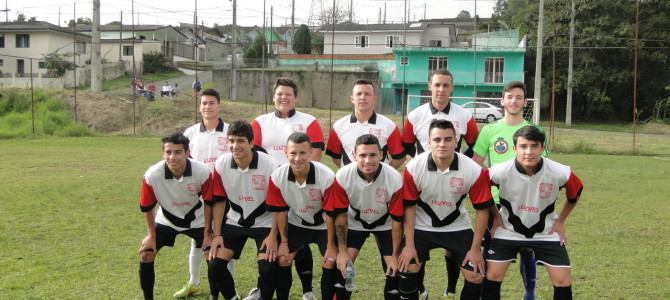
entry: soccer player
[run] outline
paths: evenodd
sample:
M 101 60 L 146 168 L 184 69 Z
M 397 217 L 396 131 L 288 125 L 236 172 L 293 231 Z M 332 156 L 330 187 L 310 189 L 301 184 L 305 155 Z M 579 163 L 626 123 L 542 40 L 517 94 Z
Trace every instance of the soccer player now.
M 476 162 L 486 168 L 485 160 L 488 159 L 488 166 L 493 166 L 498 164 L 515 158 L 515 153 L 511 148 L 513 135 L 520 128 L 530 125 L 528 121 L 523 118 L 524 107 L 527 105 L 526 91 L 524 83 L 519 81 L 511 81 L 504 88 L 501 103 L 505 113 L 502 119 L 498 122 L 484 126 L 478 137 L 473 149 L 474 153 L 473 158 Z M 533 300 L 536 280 L 536 262 L 532 252 L 527 249 L 521 249 L 519 267 L 525 290 L 523 300 Z M 498 189 L 492 186 L 492 192 L 495 203 L 499 205 Z M 489 224 L 491 223 L 494 211 L 491 212 Z M 547 148 L 545 144 L 545 155 Z M 492 210 L 497 208 L 491 207 Z
M 456 131 L 456 152 L 460 152 L 463 138 L 469 147 L 465 153 L 468 157 L 472 157 L 472 147 L 477 140 L 478 130 L 475 120 L 470 112 L 455 103 L 451 103 L 450 98 L 453 92 L 453 76 L 448 70 L 440 69 L 432 72 L 429 77 L 428 87 L 431 92 L 431 101 L 420 106 L 409 113 L 404 125 L 402 139 L 407 154 L 413 156 L 430 150 L 430 144 L 428 138 L 428 127 L 433 119 L 447 119 L 453 124 Z M 443 296 L 454 295 L 460 269 L 454 260 L 449 258 L 450 254 L 446 251 L 445 256 L 448 283 Z M 428 292 L 423 283 L 423 278 L 425 274 L 425 264 L 422 264 L 422 268 L 419 273 L 419 282 L 421 293 L 421 299 L 428 299 Z
M 223 121 L 219 116 L 220 104 L 220 97 L 218 92 L 213 89 L 207 89 L 202 92 L 200 102 L 199 111 L 202 117 L 202 122 L 194 125 L 186 129 L 184 134 L 190 141 L 189 149 L 192 158 L 209 166 L 211 172 L 217 158 L 222 155 L 228 152 L 227 139 L 227 134 L 228 124 Z M 203 253 L 199 248 L 196 248 L 196 241 L 192 238 L 189 259 L 189 282 L 174 294 L 174 298 L 183 298 L 193 295 L 199 291 L 200 275 L 200 269 Z M 211 239 L 211 218 L 205 218 L 205 248 L 209 246 L 209 242 Z M 211 212 L 205 212 L 206 216 L 211 216 Z M 204 207 L 206 211 L 210 209 L 209 205 Z
M 312 150 L 309 136 L 300 132 L 295 132 L 289 136 L 285 150 L 288 162 L 282 165 L 272 173 L 270 180 L 266 201 L 267 209 L 273 212 L 273 225 L 270 236 L 280 236 L 280 242 L 278 248 L 275 239 L 269 239 L 267 254 L 270 260 L 277 259 L 279 263 L 277 294 L 277 300 L 288 299 L 292 281 L 291 265 L 300 248 L 308 247 L 312 243 L 317 244 L 323 258 L 323 269 L 321 281 L 321 299 L 333 299 L 333 281 L 336 271 L 334 262 L 337 254 L 334 238 L 328 239 L 325 220 L 326 216 L 323 210 L 323 197 L 330 192 L 334 179 L 334 173 L 326 166 L 318 162 L 309 160 Z M 271 250 L 278 249 L 276 255 Z
M 375 136 L 381 145 L 383 155 L 382 160 L 387 162 L 395 168 L 401 166 L 404 161 L 405 153 L 402 144 L 400 132 L 394 122 L 388 118 L 374 111 L 377 101 L 374 84 L 370 81 L 365 79 L 360 79 L 355 82 L 352 92 L 351 101 L 354 107 L 354 112 L 350 115 L 337 120 L 331 127 L 326 152 L 333 160 L 334 164 L 338 167 L 346 165 L 353 161 L 355 142 L 358 137 L 367 134 L 371 134 Z M 387 154 L 392 157 L 387 159 Z
M 203 206 L 199 196 L 201 192 L 207 189 L 209 173 L 209 167 L 189 158 L 189 140 L 179 132 L 162 138 L 163 160 L 150 167 L 144 175 L 140 196 L 140 207 L 145 217 L 145 221 L 148 233 L 141 243 L 140 252 L 140 265 L 139 270 L 140 284 L 145 299 L 153 299 L 153 291 L 155 278 L 154 261 L 159 250 L 164 246 L 173 247 L 176 235 L 183 234 L 188 236 L 195 240 L 195 246 L 199 250 L 203 244 L 204 224 Z
M 545 134 L 536 127 L 528 125 L 518 130 L 513 136 L 515 159 L 494 165 L 489 169 L 491 184 L 499 187 L 500 209 L 496 214 L 492 231 L 492 238 L 486 259 L 487 263 L 486 280 L 484 287 L 483 299 L 500 299 L 500 288 L 508 267 L 522 247 L 533 250 L 538 263 L 544 264 L 554 287 L 554 300 L 572 299 L 570 262 L 566 247 L 566 232 L 565 223 L 567 218 L 576 205 L 583 187 L 581 180 L 566 166 L 543 157 Z M 559 214 L 556 210 L 559 193 L 564 187 L 567 200 Z
M 274 87 L 273 101 L 275 106 L 274 112 L 258 116 L 251 124 L 254 131 L 254 142 L 256 146 L 262 148 L 276 160 L 279 165 L 288 162 L 284 151 L 287 139 L 293 132 L 304 132 L 310 137 L 311 145 L 310 161 L 320 161 L 322 152 L 324 148 L 324 136 L 318 120 L 312 115 L 296 111 L 298 88 L 294 81 L 288 78 L 278 78 Z M 308 246 L 300 249 L 295 260 L 296 270 L 302 283 L 303 293 L 303 300 L 315 300 L 312 290 L 312 276 L 313 263 L 311 250 Z M 258 288 L 253 288 L 243 300 L 258 300 L 260 295 Z
M 202 195 L 206 205 L 212 205 L 212 217 L 213 236 L 209 253 L 209 277 L 217 293 L 212 295 L 215 300 L 220 292 L 226 300 L 239 299 L 236 293 L 233 277 L 226 266 L 231 259 L 239 259 L 245 243 L 250 237 L 256 244 L 260 294 L 263 299 L 271 299 L 275 288 L 275 263 L 267 261 L 265 250 L 268 239 L 276 238 L 268 236 L 272 223 L 271 213 L 265 210 L 265 200 L 270 176 L 277 163 L 267 154 L 253 150 L 253 132 L 251 126 L 243 121 L 236 121 L 230 124 L 227 134 L 228 144 L 230 152 L 218 158 L 211 174 L 211 187 Z M 224 209 L 227 204 L 230 208 L 226 214 Z
M 364 134 L 357 138 L 353 155 L 356 163 L 345 166 L 338 170 L 331 192 L 326 197 L 324 209 L 331 218 L 328 225 L 329 235 L 335 236 L 338 249 L 336 262 L 338 270 L 335 288 L 337 299 L 342 300 L 350 299 L 352 293 L 345 290 L 345 274 L 347 264 L 354 264 L 361 248 L 371 233 L 378 239 L 378 248 L 387 266 L 384 293 L 384 299 L 399 299 L 397 273 L 397 265 L 396 258 L 398 254 L 402 237 L 402 224 L 404 211 L 402 197 L 402 177 L 393 167 L 381 162 L 382 154 L 381 147 L 376 137 L 371 134 Z
M 488 208 L 493 205 L 487 171 L 465 155 L 455 151 L 457 142 L 455 129 L 452 123 L 446 120 L 437 119 L 431 121 L 428 130 L 430 151 L 418 155 L 407 164 L 403 174 L 405 206 L 405 221 L 404 226 L 405 246 L 398 260 L 400 273 L 400 293 L 408 299 L 418 299 L 419 283 L 418 272 L 422 264 L 429 260 L 429 251 L 436 248 L 448 249 L 451 254 L 451 258 L 460 264 L 465 280 L 460 299 L 471 299 L 476 300 L 480 299 L 484 270 L 484 262 L 480 248 L 488 220 Z M 475 211 L 474 234 L 471 227 L 469 216 L 462 202 L 468 194 Z

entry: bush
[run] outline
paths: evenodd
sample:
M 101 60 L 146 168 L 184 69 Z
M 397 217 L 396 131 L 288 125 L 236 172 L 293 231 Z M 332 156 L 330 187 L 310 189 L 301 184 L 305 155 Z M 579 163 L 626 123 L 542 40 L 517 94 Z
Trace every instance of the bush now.
M 143 73 L 158 73 L 167 72 L 173 69 L 169 65 L 165 57 L 159 52 L 152 52 L 143 54 Z

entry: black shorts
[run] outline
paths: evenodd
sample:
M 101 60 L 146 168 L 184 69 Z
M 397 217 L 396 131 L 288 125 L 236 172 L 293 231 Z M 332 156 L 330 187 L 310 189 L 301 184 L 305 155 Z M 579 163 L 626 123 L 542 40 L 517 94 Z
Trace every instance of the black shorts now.
M 381 255 L 384 256 L 391 256 L 393 253 L 393 247 L 392 234 L 391 230 L 377 231 L 366 231 L 348 230 L 347 237 L 347 246 L 350 248 L 354 248 L 360 250 L 368 237 L 373 234 L 377 240 L 377 244 Z
M 561 245 L 559 241 L 522 241 L 499 239 L 495 238 L 491 241 L 490 248 L 485 255 L 487 261 L 492 262 L 510 262 L 515 260 L 519 251 L 524 248 L 533 250 L 537 263 L 552 267 L 570 267 L 570 261 L 566 247 Z
M 203 243 L 204 235 L 204 228 L 194 228 L 183 231 L 178 231 L 168 226 L 156 223 L 156 251 L 160 250 L 163 246 L 167 246 L 171 247 L 174 246 L 175 239 L 178 234 L 183 234 L 188 236 L 196 241 L 196 248 L 201 248 Z
M 222 235 L 225 248 L 234 251 L 233 259 L 239 259 L 242 251 L 247 240 L 250 238 L 254 240 L 256 244 L 256 252 L 258 253 L 263 249 L 260 249 L 263 241 L 268 235 L 270 232 L 270 228 L 248 228 L 226 224 L 223 224 Z
M 455 261 L 460 266 L 471 247 L 473 238 L 473 232 L 470 228 L 465 230 L 449 232 L 436 232 L 419 230 L 415 230 L 414 237 L 416 250 L 420 261 L 424 262 L 430 259 L 429 251 L 436 248 L 447 249 L 451 254 L 451 260 Z M 463 267 L 469 270 L 473 270 L 471 266 L 467 266 Z
M 288 223 L 288 244 L 289 252 L 293 253 L 305 246 L 307 246 L 311 243 L 316 243 L 322 256 L 324 255 L 326 250 L 327 244 L 327 230 L 325 229 L 318 230 L 314 229 L 310 229 L 293 225 Z

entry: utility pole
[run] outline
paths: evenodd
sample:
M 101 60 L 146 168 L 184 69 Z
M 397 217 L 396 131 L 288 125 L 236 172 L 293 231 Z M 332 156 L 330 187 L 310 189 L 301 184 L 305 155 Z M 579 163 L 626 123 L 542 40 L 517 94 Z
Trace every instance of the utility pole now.
M 573 52 L 574 28 L 575 6 L 575 1 L 571 0 L 571 14 L 570 29 L 569 52 L 568 79 L 567 88 L 566 111 L 566 115 L 565 124 L 567 127 L 571 127 L 572 101 L 572 91 L 573 69 Z
M 424 21 L 426 19 L 427 7 L 427 3 L 424 3 L 424 12 L 423 17 Z
M 294 37 L 295 33 L 295 9 L 295 0 L 292 0 L 292 4 L 291 6 L 292 10 L 291 21 L 291 34 L 290 43 L 288 46 L 289 50 L 290 49 L 289 53 L 294 53 L 292 48 L 293 44 Z
M 633 84 L 634 84 L 633 91 L 633 124 L 632 128 L 633 134 L 633 151 L 636 152 L 636 140 L 637 114 L 637 89 L 638 67 L 639 35 L 639 9 L 640 1 L 638 0 L 636 2 L 636 15 L 635 38 L 634 65 Z
M 0 10 L 0 11 L 4 11 L 6 16 L 6 22 L 9 22 L 8 17 L 8 13 L 10 10 L 8 8 L 8 0 L 5 0 L 5 6 L 6 6 L 4 10 Z
M 57 24 L 60 28 L 61 26 L 61 8 L 59 5 L 58 12 L 58 22 Z
M 76 52 L 76 2 L 74 2 L 73 5 L 73 21 L 74 19 L 73 26 L 73 71 L 74 93 L 74 112 L 75 122 L 78 121 L 77 106 L 77 87 L 78 89 L 77 80 L 77 75 Z
M 266 39 L 266 0 L 263 0 L 263 27 L 261 38 L 262 38 L 263 46 L 261 53 L 262 54 L 261 61 L 262 70 L 261 71 L 261 93 L 263 101 L 265 104 L 264 112 L 267 113 L 268 111 L 268 102 L 266 97 L 265 76 L 265 61 L 267 48 Z
M 381 12 L 382 14 L 381 10 L 381 7 L 379 7 L 378 18 L 378 24 L 381 24 Z
M 101 47 L 100 32 L 99 28 L 100 24 L 100 0 L 93 0 L 92 32 L 91 66 L 91 91 L 96 92 L 101 92 L 102 71 L 101 52 Z
M 353 0 L 350 0 L 349 11 L 349 22 L 352 23 L 353 21 Z
M 232 54 L 231 63 L 230 98 L 232 100 L 236 99 L 236 71 L 235 67 L 236 63 L 237 47 L 237 32 L 236 34 L 237 29 L 236 2 L 238 0 L 232 0 L 233 4 L 233 14 L 232 37 Z
M 132 66 L 133 78 L 136 78 L 136 73 L 135 50 L 135 29 L 134 6 L 134 0 L 131 0 L 131 27 L 132 33 L 131 37 L 132 61 Z M 135 87 L 133 87 L 133 94 L 132 92 L 133 98 L 133 135 L 137 134 L 136 133 L 136 120 L 137 122 L 136 113 L 136 104 L 137 96 L 136 92 L 137 92 Z
M 119 34 L 119 62 L 123 61 L 122 60 L 122 43 L 123 37 L 122 39 L 123 25 L 123 11 L 121 11 L 120 13 L 120 17 Z
M 193 25 L 194 25 L 193 33 L 194 37 L 194 46 L 193 51 L 194 49 L 195 69 L 195 81 L 198 82 L 198 53 L 199 47 L 198 49 L 197 22 L 197 0 L 195 0 L 194 21 Z M 195 111 L 194 116 L 195 123 L 197 123 L 198 107 L 198 105 L 197 92 L 194 96 Z
M 534 97 L 536 100 L 534 104 L 533 111 L 533 124 L 539 124 L 540 120 L 541 92 L 541 86 L 542 82 L 541 78 L 542 66 L 542 58 L 543 36 L 543 22 L 544 0 L 539 0 L 538 27 L 537 31 L 536 52 L 535 69 L 534 92 Z
M 383 24 L 386 24 L 387 10 L 387 4 L 388 3 L 384 2 L 384 11 L 383 20 Z

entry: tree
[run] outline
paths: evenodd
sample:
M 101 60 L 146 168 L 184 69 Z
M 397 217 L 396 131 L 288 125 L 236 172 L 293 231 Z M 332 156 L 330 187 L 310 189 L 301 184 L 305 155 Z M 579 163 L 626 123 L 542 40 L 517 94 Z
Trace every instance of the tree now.
M 79 17 L 81 18 L 77 18 L 76 23 L 78 25 L 92 25 L 92 20 L 89 18 L 83 18 Z M 73 27 L 74 25 L 74 20 L 72 19 L 70 19 L 68 23 L 68 27 Z
M 72 57 L 72 53 L 62 54 L 56 52 L 52 52 L 43 56 L 44 65 L 47 70 L 47 75 L 50 77 L 62 77 L 67 70 L 73 70 L 75 66 L 72 60 L 67 58 Z
M 312 36 L 312 53 L 319 54 L 323 54 L 324 50 L 324 37 L 322 33 L 313 33 Z
M 21 23 L 26 22 L 26 18 L 24 14 L 22 13 L 18 13 L 17 17 L 18 18 L 14 21 L 17 22 Z
M 318 17 L 319 22 L 322 26 L 333 25 L 333 16 L 335 16 L 335 24 L 341 23 L 343 21 L 348 18 L 348 14 L 349 14 L 348 10 L 342 8 L 337 5 L 335 7 L 335 12 L 332 7 L 326 8 Z
M 467 10 L 463 10 L 459 12 L 456 18 L 459 19 L 470 19 L 471 17 L 471 15 Z
M 157 52 L 143 53 L 143 73 L 158 73 L 167 71 L 171 70 L 166 59 L 161 52 Z
M 296 30 L 293 40 L 292 45 L 293 51 L 298 54 L 311 54 L 312 43 L 311 38 L 311 34 L 307 25 L 303 24 Z
M 263 54 L 266 62 L 270 54 L 266 45 L 266 39 L 262 34 L 258 34 L 254 40 L 251 46 L 245 49 L 243 56 L 244 60 L 247 65 L 258 67 L 262 66 L 263 60 Z

